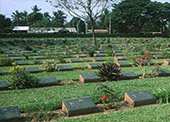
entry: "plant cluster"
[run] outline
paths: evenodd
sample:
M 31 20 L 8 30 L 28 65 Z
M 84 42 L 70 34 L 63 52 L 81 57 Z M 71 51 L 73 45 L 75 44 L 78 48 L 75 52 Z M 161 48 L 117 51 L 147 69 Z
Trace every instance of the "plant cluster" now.
M 43 64 L 42 65 L 45 69 L 45 71 L 50 72 L 51 72 L 55 71 L 56 65 L 57 63 L 53 60 L 49 60 L 51 61 L 43 61 Z
M 94 47 L 88 50 L 88 56 L 90 57 L 94 57 L 95 50 L 96 52 L 98 49 L 97 45 L 96 47 Z
M 37 84 L 37 78 L 32 76 L 27 72 L 26 72 L 22 66 L 18 66 L 18 65 L 10 69 L 10 75 L 9 82 L 12 87 L 16 89 L 31 88 L 36 86 Z
M 104 105 L 104 109 L 109 109 L 117 107 L 116 106 L 116 104 L 115 104 L 118 100 L 118 96 L 116 94 L 114 90 L 106 85 L 102 85 L 104 84 L 100 85 L 97 89 L 100 93 L 100 97 L 101 96 L 99 101 L 103 103 Z
M 115 81 L 119 79 L 119 77 L 120 79 L 121 69 L 117 64 L 113 63 L 105 63 L 107 64 L 102 64 L 104 65 L 100 68 L 98 74 L 97 72 L 98 76 L 102 79 L 100 80 L 107 81 Z
M 107 45 L 106 50 L 106 54 L 109 56 L 113 56 L 113 50 L 111 45 L 109 45 L 111 44 Z
M 13 64 L 14 60 L 11 58 L 5 55 L 4 54 L 3 58 L 0 59 L 0 65 L 7 66 L 11 66 Z
M 61 56 L 57 56 L 58 61 L 61 63 L 66 63 L 65 59 L 63 59 L 65 58 Z
M 163 103 L 169 103 L 170 101 L 170 91 L 164 88 L 158 88 L 156 92 L 157 92 L 156 95 L 158 99 L 158 103 L 162 104 Z

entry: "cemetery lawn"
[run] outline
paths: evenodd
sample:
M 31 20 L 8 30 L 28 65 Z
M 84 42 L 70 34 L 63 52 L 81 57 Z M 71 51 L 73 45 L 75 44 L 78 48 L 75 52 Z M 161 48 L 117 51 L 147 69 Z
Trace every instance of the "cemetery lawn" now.
M 112 112 L 105 114 L 89 115 L 85 117 L 77 118 L 71 118 L 62 120 L 54 121 L 51 122 L 55 122 L 116 122 L 114 121 L 119 122 L 168 122 L 170 119 L 170 104 L 163 104 L 158 106 L 156 105 L 152 106 L 142 107 L 126 110 L 122 111 Z
M 19 90 L 15 90 L 1 91 L 0 98 L 0 107 L 14 105 L 18 105 L 20 109 L 21 112 L 31 112 L 41 110 L 39 109 L 46 110 L 55 110 L 61 108 L 61 104 L 63 99 L 87 97 L 87 96 L 92 97 L 96 104 L 100 99 L 101 95 L 97 89 L 97 87 L 101 84 L 99 83 L 91 83 L 87 84 L 71 85 L 57 86 L 42 88 L 27 89 Z M 170 91 L 170 85 L 169 78 L 167 77 L 159 77 L 161 78 L 156 78 L 140 79 L 124 81 L 114 82 L 109 82 L 101 83 L 107 85 L 112 88 L 115 92 L 115 93 L 120 101 L 123 100 L 125 92 L 132 91 L 148 90 L 152 93 L 159 99 L 161 95 L 162 95 L 166 92 Z
M 79 80 L 79 75 L 84 74 L 89 74 L 98 72 L 98 70 L 96 69 L 90 70 L 86 68 L 86 69 L 81 70 L 81 69 L 70 71 L 50 72 L 44 72 L 32 74 L 33 75 L 36 77 L 40 78 L 41 77 L 48 77 L 53 76 L 57 78 L 58 80 L 63 81 L 73 81 L 71 80 L 75 81 Z M 142 70 L 138 67 L 125 67 L 121 68 L 121 71 L 124 72 L 134 72 L 139 75 L 143 74 L 142 73 Z M 146 73 L 149 74 L 151 73 L 154 68 L 155 70 L 155 66 L 145 66 L 146 68 Z M 0 75 L 0 80 L 6 80 L 8 79 L 8 75 L 2 75 L 1 77 Z M 170 72 L 170 66 L 159 66 L 163 69 L 169 70 Z M 78 65 L 77 63 L 76 65 Z M 87 68 L 87 65 L 86 66 Z

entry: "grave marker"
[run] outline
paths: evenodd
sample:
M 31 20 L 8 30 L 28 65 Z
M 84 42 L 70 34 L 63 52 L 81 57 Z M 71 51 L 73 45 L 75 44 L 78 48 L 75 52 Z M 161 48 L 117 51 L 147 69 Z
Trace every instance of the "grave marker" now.
M 19 65 L 29 65 L 29 62 L 24 60 L 19 60 L 21 61 L 16 61 L 16 64 Z
M 65 112 L 66 113 L 68 117 L 73 116 L 81 115 L 86 114 L 94 113 L 99 111 L 98 107 L 95 105 L 91 98 L 80 98 L 78 99 L 73 99 L 63 100 L 62 104 L 62 108 L 63 112 Z
M 21 55 L 17 54 L 7 54 L 8 57 L 19 57 Z
M 68 71 L 73 70 L 72 66 L 70 65 L 60 65 L 58 66 L 57 67 L 58 71 Z
M 157 59 L 163 59 L 163 56 L 161 55 L 155 55 L 154 58 Z
M 75 56 L 77 57 L 75 58 L 84 58 L 88 56 L 85 54 L 79 54 Z
M 170 76 L 170 72 L 169 71 L 164 69 L 161 69 L 157 71 L 159 77 L 160 76 Z
M 101 62 L 105 61 L 105 59 L 101 57 L 95 57 L 97 58 L 93 58 L 93 62 Z
M 8 85 L 9 86 L 7 81 L 0 81 L 0 90 L 4 90 L 8 89 Z
M 97 69 L 102 67 L 102 63 L 89 63 L 88 65 L 88 69 Z
M 15 120 L 17 122 L 21 121 L 18 119 L 21 119 L 19 110 L 18 106 L 10 106 L 8 107 L 1 107 L 0 110 L 0 122 L 10 121 L 14 121 Z
M 99 53 L 97 54 L 93 55 L 96 57 L 105 57 L 107 55 L 104 53 Z
M 146 91 L 131 92 L 129 92 L 125 93 L 125 96 L 124 101 L 126 101 L 131 105 L 134 107 L 139 106 L 145 105 L 154 104 L 157 102 L 156 98 L 148 91 L 144 90 Z
M 57 85 L 58 83 L 58 79 L 57 81 L 56 77 L 47 77 L 45 78 L 40 78 L 38 81 L 38 85 L 41 86 L 48 86 Z
M 45 56 L 34 56 L 34 59 L 45 59 Z
M 124 56 L 124 54 L 122 53 L 115 53 L 115 56 Z
M 121 67 L 131 67 L 132 65 L 127 62 L 117 62 L 116 64 Z
M 100 81 L 100 77 L 98 75 L 94 74 L 83 74 L 85 75 L 80 75 L 79 79 L 81 83 L 86 83 L 99 82 Z
M 70 61 L 70 63 L 78 63 L 82 61 L 78 58 L 71 58 Z
M 131 72 L 123 72 L 125 73 L 121 73 L 121 75 L 120 79 L 124 80 L 135 79 L 139 78 L 139 75 L 135 74 L 137 73 Z
M 38 73 L 43 71 L 41 70 L 37 67 L 26 67 L 28 68 L 24 68 L 24 70 L 30 73 Z
M 114 59 L 115 61 L 126 60 L 127 60 L 127 58 L 123 56 L 115 56 Z
M 26 58 L 22 57 L 11 57 L 11 59 L 16 60 L 22 60 Z

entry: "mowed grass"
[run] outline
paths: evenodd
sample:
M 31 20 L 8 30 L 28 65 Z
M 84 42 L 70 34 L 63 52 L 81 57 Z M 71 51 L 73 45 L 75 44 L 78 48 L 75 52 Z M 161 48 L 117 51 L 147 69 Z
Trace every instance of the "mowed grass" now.
M 0 107 L 4 106 L 17 105 L 19 106 L 21 112 L 30 112 L 40 110 L 40 109 L 45 110 L 55 110 L 59 108 L 61 108 L 61 104 L 63 99 L 77 98 L 84 97 L 89 96 L 87 97 L 92 97 L 95 103 L 99 103 L 98 102 L 101 96 L 101 94 L 97 89 L 100 83 L 90 83 L 88 84 L 70 85 L 58 86 L 42 88 L 30 89 L 18 90 L 0 91 Z M 148 90 L 152 92 L 158 99 L 160 95 L 160 94 L 164 94 L 164 91 L 170 91 L 170 83 L 169 78 L 165 77 L 161 77 L 163 78 L 157 78 L 141 79 L 116 82 L 108 82 L 102 83 L 106 85 L 107 85 L 113 89 L 117 95 L 119 100 L 123 100 L 125 92 L 131 91 Z
M 153 106 L 141 107 L 127 110 L 114 112 L 109 113 L 105 114 L 91 115 L 85 116 L 87 117 L 76 118 L 72 118 L 55 121 L 54 119 L 52 122 L 169 122 L 170 120 L 170 104 L 166 104 L 162 105 L 158 105 L 160 106 L 155 105 Z
M 66 71 L 50 72 L 44 72 L 32 74 L 33 75 L 36 77 L 40 78 L 41 77 L 56 77 L 58 80 L 63 81 L 69 81 L 73 80 L 75 81 L 79 80 L 79 76 L 82 74 L 86 74 L 97 73 L 98 71 L 99 70 L 95 70 L 83 69 L 84 70 L 78 69 L 80 70 Z M 122 69 L 121 67 L 121 72 L 134 72 L 139 75 L 143 74 L 142 73 L 142 70 L 138 67 L 123 67 Z M 145 66 L 146 70 L 146 74 L 150 74 L 151 73 L 154 68 L 155 70 L 155 66 Z M 1 77 L 0 75 L 0 80 L 7 80 L 9 76 L 7 75 L 2 75 Z M 170 66 L 161 66 L 162 69 L 165 69 L 170 71 Z M 75 64 L 76 67 L 79 64 Z

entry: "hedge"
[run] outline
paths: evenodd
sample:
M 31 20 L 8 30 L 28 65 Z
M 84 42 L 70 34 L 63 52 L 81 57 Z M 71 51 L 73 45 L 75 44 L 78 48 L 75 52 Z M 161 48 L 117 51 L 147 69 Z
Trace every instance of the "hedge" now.
M 46 33 L 0 33 L 0 38 L 56 38 L 71 37 L 75 37 L 73 38 L 77 37 L 84 38 L 88 37 L 92 37 L 92 34 L 84 34 L 70 33 L 66 34 L 54 33 L 50 34 Z M 96 36 L 97 37 L 170 37 L 169 35 L 160 35 L 144 34 L 110 34 L 104 33 L 106 34 L 102 33 L 102 34 L 97 33 Z

